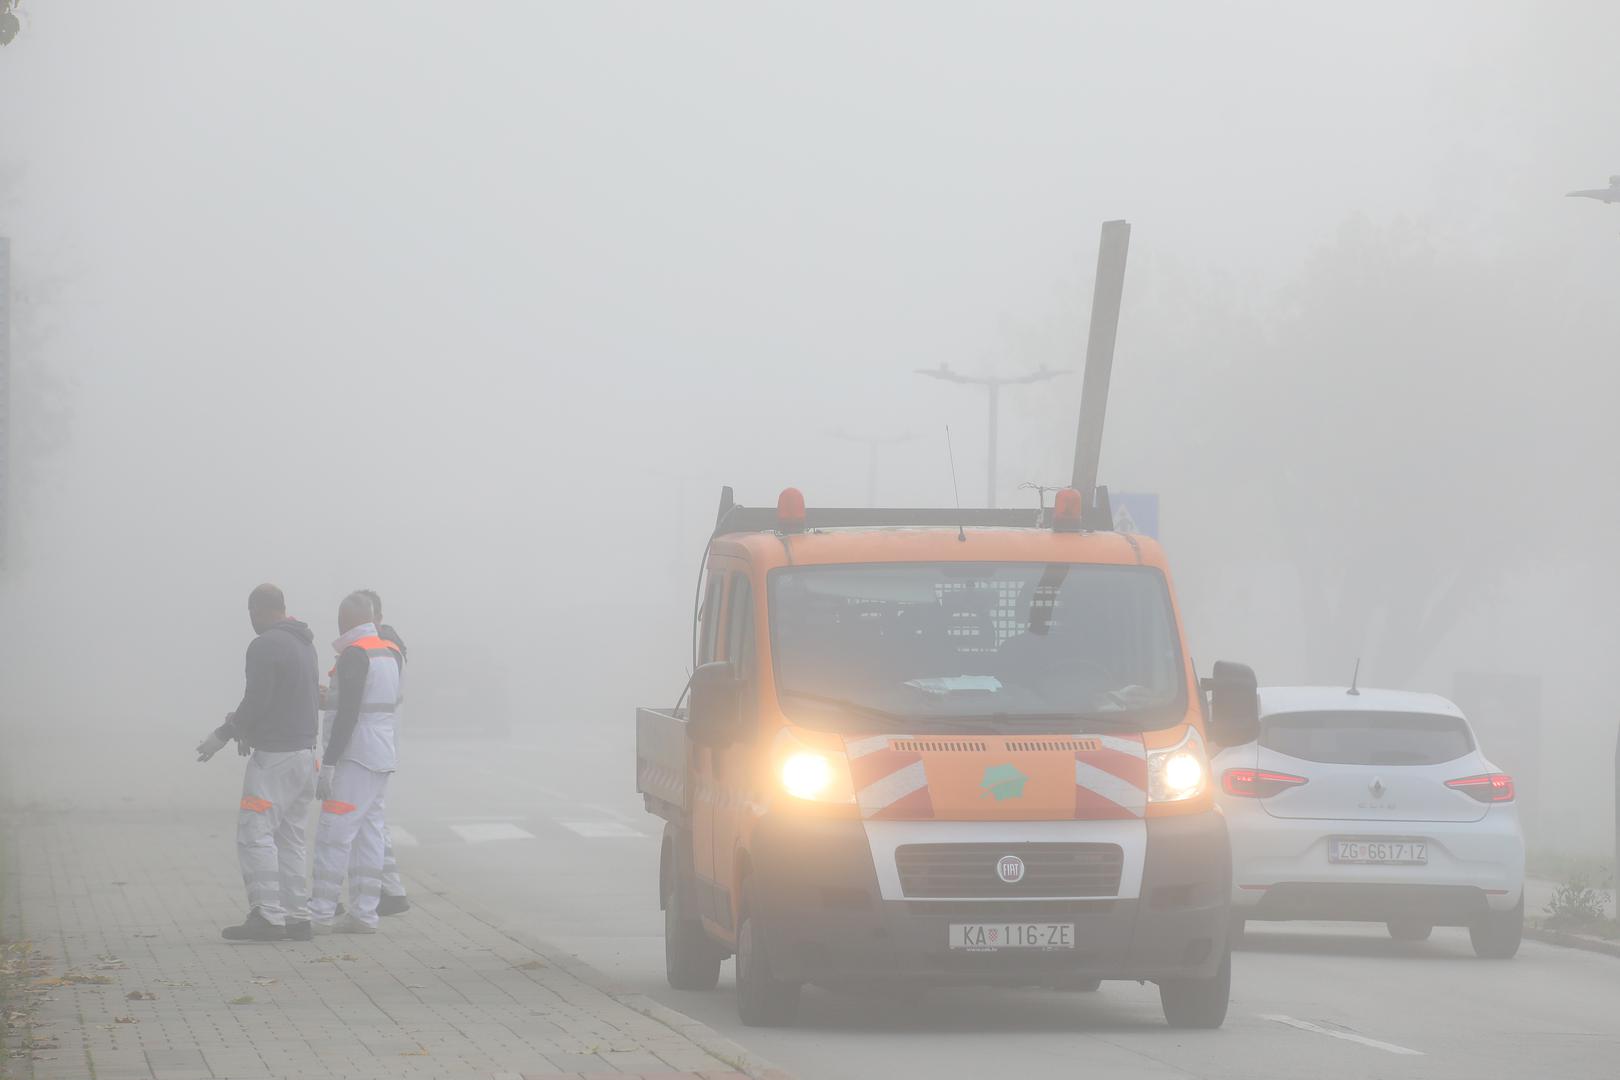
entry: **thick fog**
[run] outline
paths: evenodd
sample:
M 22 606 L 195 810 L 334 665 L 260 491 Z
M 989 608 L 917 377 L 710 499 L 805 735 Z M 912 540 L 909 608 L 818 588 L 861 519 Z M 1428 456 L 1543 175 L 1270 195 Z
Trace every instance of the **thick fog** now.
M 12 732 L 141 730 L 183 754 L 240 695 L 248 590 L 270 579 L 325 642 L 345 591 L 375 587 L 413 648 L 412 727 L 512 726 L 549 732 L 560 754 L 586 730 L 628 731 L 633 704 L 674 698 L 684 678 L 694 577 L 722 483 L 758 504 L 794 483 L 815 506 L 865 502 L 871 437 L 880 503 L 943 506 L 953 497 L 944 429 L 950 427 L 964 502 L 983 499 L 986 422 L 982 392 L 917 376 L 920 366 L 1009 375 L 1045 365 L 1075 374 L 1001 394 L 1000 501 L 1033 500 L 1019 483 L 1064 481 L 1073 447 L 1099 222 L 1128 217 L 1134 227 L 1101 473 L 1114 490 L 1154 493 L 1197 661 L 1250 661 L 1264 683 L 1349 680 L 1454 693 L 1461 672 L 1539 678 L 1542 835 L 1573 851 L 1608 843 L 1620 584 L 1616 344 L 1620 341 L 1620 208 L 1563 196 L 1620 172 L 1620 10 L 1612 4 L 1151 5 L 137 4 L 26 1 L 18 38 L 0 51 L 0 235 L 12 239 L 12 514 L 0 590 L 0 719 Z

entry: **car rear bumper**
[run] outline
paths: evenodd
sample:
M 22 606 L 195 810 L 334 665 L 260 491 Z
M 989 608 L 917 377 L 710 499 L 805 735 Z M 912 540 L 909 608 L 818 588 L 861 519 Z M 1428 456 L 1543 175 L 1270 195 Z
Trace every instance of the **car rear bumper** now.
M 756 831 L 751 855 L 761 932 L 774 974 L 784 979 L 825 983 L 911 981 L 1060 985 L 1077 979 L 1203 977 L 1212 976 L 1225 950 L 1229 920 L 1230 854 L 1223 818 L 1210 814 L 1149 820 L 1145 862 L 1139 898 L 1054 900 L 885 900 L 880 892 L 871 846 L 861 822 L 766 817 Z M 971 952 L 949 948 L 951 923 L 1073 923 L 1074 949 Z
M 1251 919 L 1330 919 L 1384 921 L 1402 916 L 1443 925 L 1464 925 L 1486 910 L 1507 910 L 1519 903 L 1524 883 L 1524 840 L 1516 814 L 1494 808 L 1477 822 L 1449 822 L 1280 819 L 1271 817 L 1229 807 L 1234 858 L 1233 905 L 1236 913 Z M 1426 865 L 1369 865 L 1334 863 L 1329 860 L 1329 840 L 1334 837 L 1420 839 L 1428 844 Z

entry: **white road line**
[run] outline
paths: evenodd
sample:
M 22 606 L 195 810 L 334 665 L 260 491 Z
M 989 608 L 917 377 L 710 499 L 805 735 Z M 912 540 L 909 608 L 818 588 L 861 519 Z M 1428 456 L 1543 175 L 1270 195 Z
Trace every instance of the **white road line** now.
M 558 823 L 582 837 L 593 838 L 645 838 L 646 834 L 640 832 L 620 822 L 614 821 L 595 821 L 573 822 L 566 821 Z
M 452 831 L 469 843 L 480 843 L 504 840 L 537 839 L 533 834 L 510 822 L 485 822 L 449 826 Z
M 394 847 L 411 847 L 420 846 L 419 841 L 411 832 L 399 826 L 389 825 L 388 830 L 390 841 Z
M 1260 1018 L 1306 1031 L 1356 1043 L 1395 1054 L 1401 1055 L 1424 1056 L 1424 1052 L 1367 1037 L 1347 1031 L 1338 1030 L 1284 1015 L 1264 1015 Z
M 587 803 L 582 805 L 605 816 L 632 827 L 636 824 L 638 819 L 626 815 L 613 808 L 599 804 Z

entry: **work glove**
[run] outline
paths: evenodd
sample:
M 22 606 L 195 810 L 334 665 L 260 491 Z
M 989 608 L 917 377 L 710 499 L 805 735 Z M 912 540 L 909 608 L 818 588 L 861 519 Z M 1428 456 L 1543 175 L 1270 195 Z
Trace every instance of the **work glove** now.
M 206 762 L 227 744 L 227 740 L 216 732 L 210 732 L 208 736 L 197 745 L 196 750 L 199 762 Z
M 335 765 L 323 765 L 319 771 L 317 782 L 317 799 L 324 802 L 331 798 L 333 782 L 335 775 Z

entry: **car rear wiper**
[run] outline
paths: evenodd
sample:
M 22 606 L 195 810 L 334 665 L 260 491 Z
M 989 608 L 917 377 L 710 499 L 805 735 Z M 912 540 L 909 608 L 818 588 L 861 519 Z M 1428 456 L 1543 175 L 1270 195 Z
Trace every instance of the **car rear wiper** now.
M 789 688 L 778 688 L 778 695 L 784 697 L 792 697 L 816 702 L 833 706 L 847 712 L 888 721 L 908 722 L 918 718 L 868 705 L 848 699 Z

